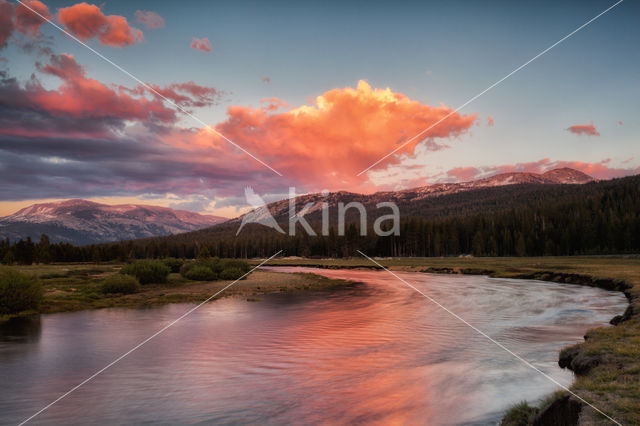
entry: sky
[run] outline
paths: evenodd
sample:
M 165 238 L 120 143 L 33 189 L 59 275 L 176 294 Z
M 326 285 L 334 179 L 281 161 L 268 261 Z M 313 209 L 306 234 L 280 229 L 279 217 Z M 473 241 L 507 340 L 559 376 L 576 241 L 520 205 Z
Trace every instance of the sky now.
M 159 205 L 231 217 L 247 210 L 243 189 L 249 186 L 269 201 L 285 197 L 291 185 L 298 193 L 342 190 L 367 193 L 474 179 L 505 171 L 543 172 L 557 167 L 573 167 L 601 180 L 640 173 L 638 105 L 640 101 L 640 3 L 626 0 L 456 112 L 463 104 L 616 2 L 612 1 L 519 2 L 515 1 L 387 2 L 158 2 L 106 1 L 94 4 L 69 1 L 23 1 L 26 5 L 0 0 L 0 216 L 33 203 L 79 197 L 112 204 L 135 203 Z M 38 16 L 30 8 L 53 22 L 58 28 Z

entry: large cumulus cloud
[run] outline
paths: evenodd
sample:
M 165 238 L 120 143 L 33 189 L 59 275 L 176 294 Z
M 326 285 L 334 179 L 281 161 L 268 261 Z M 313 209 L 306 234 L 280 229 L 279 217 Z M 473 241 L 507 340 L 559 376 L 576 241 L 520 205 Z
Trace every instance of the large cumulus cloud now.
M 255 108 L 240 106 L 232 106 L 228 108 L 226 120 L 214 126 L 216 130 L 257 155 L 294 182 L 316 189 L 356 189 L 367 182 L 367 175 L 357 176 L 358 172 L 367 167 L 408 139 L 451 113 L 451 109 L 445 106 L 430 106 L 388 89 L 375 89 L 364 81 L 359 81 L 356 88 L 351 87 L 332 89 L 316 97 L 314 104 L 285 110 L 280 108 L 284 104 L 276 99 L 269 99 L 266 105 Z M 445 120 L 425 134 L 423 138 L 406 145 L 388 160 L 387 164 L 398 163 L 403 155 L 412 155 L 417 144 L 423 144 L 435 151 L 443 147 L 439 140 L 456 137 L 466 132 L 474 123 L 476 116 L 453 113 Z M 204 129 L 188 138 L 184 135 L 168 139 L 170 143 L 186 147 L 207 147 L 219 149 L 227 144 L 215 133 Z

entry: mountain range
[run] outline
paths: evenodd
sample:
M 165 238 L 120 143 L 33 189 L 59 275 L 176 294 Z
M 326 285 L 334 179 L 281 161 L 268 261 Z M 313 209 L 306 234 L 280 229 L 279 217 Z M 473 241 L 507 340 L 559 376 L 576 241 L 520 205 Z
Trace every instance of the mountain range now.
M 244 215 L 230 220 L 220 217 L 161 207 L 141 205 L 106 205 L 78 199 L 33 205 L 0 219 L 0 238 L 16 239 L 30 237 L 37 241 L 41 234 L 47 234 L 52 242 L 68 242 L 75 245 L 81 245 L 180 234 L 212 227 L 212 231 L 227 234 L 238 227 Z M 524 172 L 503 173 L 477 180 L 459 183 L 438 183 L 405 190 L 380 192 L 366 195 L 343 191 L 326 194 L 321 193 L 302 195 L 295 199 L 298 211 L 309 202 L 314 206 L 305 212 L 305 218 L 312 224 L 319 222 L 321 202 L 327 202 L 335 223 L 338 204 L 356 201 L 362 203 L 368 211 L 374 210 L 377 203 L 390 200 L 397 204 L 403 216 L 435 217 L 474 211 L 479 209 L 490 210 L 518 203 L 518 199 L 530 198 L 532 193 L 552 187 L 581 184 L 593 181 L 591 177 L 579 171 L 568 168 L 560 168 L 540 174 Z M 289 199 L 272 202 L 266 206 L 277 222 L 284 224 L 289 218 Z M 352 210 L 347 213 L 346 220 L 353 221 L 357 219 L 358 212 Z M 470 194 L 462 197 L 455 194 Z
M 422 196 L 427 196 L 442 195 L 481 188 L 523 184 L 582 184 L 590 182 L 594 180 L 591 176 L 577 170 L 569 168 L 557 168 L 541 174 L 528 172 L 510 172 L 497 174 L 486 178 L 459 183 L 447 183 L 433 184 L 404 191 L 400 191 L 409 194 L 419 194 Z
M 82 245 L 183 233 L 212 226 L 228 219 L 222 217 L 202 214 L 156 206 L 127 204 L 123 205 L 107 205 L 80 199 L 73 199 L 65 201 L 37 204 L 24 208 L 9 216 L 0 218 L 0 238 L 8 238 L 12 240 L 29 237 L 37 241 L 42 234 L 47 234 L 52 242 L 66 242 L 76 245 Z
M 544 186 L 576 184 L 584 184 L 595 180 L 591 177 L 581 172 L 570 168 L 558 168 L 541 174 L 526 172 L 514 172 L 502 173 L 486 178 L 460 183 L 437 183 L 405 190 L 377 192 L 372 194 L 361 194 L 342 191 L 327 194 L 317 193 L 302 195 L 296 197 L 297 212 L 308 203 L 313 203 L 313 207 L 307 210 L 305 216 L 312 219 L 320 214 L 321 203 L 325 202 L 335 213 L 338 203 L 360 202 L 369 210 L 374 208 L 377 203 L 388 201 L 394 202 L 399 206 L 401 214 L 405 216 L 409 215 L 426 216 L 419 211 L 429 208 L 421 201 L 447 195 L 470 192 L 492 188 L 516 186 L 522 191 L 526 191 Z M 289 199 L 268 203 L 267 207 L 277 221 L 288 220 L 289 210 Z M 241 221 L 246 214 L 230 220 L 228 224 L 234 224 Z M 512 191 L 504 189 L 503 194 L 509 197 Z M 347 220 L 351 216 L 358 214 L 352 210 L 347 216 Z

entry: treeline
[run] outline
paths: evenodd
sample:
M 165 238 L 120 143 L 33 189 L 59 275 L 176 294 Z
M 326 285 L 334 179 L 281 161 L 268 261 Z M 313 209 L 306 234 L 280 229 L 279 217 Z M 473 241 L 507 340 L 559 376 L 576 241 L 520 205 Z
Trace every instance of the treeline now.
M 100 261 L 171 257 L 182 258 L 195 258 L 205 247 L 213 256 L 246 258 L 270 256 L 279 250 L 289 256 L 345 257 L 358 255 L 357 250 L 377 256 L 451 256 L 470 253 L 476 256 L 517 256 L 623 254 L 640 253 L 640 176 L 594 185 L 592 193 L 586 194 L 582 191 L 554 199 L 530 200 L 513 208 L 438 218 L 406 217 L 401 220 L 399 236 L 377 237 L 370 228 L 366 236 L 362 237 L 356 224 L 349 224 L 343 237 L 332 227 L 328 236 L 310 237 L 300 229 L 295 237 L 280 234 L 259 225 L 250 225 L 236 238 L 235 229 L 219 227 L 182 235 L 83 247 L 74 247 L 68 244 L 50 244 L 45 235 L 37 245 L 28 239 L 11 244 L 7 241 L 0 243 L 0 259 L 22 263 L 56 261 Z
M 76 247 L 67 243 L 63 243 L 51 244 L 48 235 L 43 234 L 40 238 L 39 242 L 35 242 L 29 237 L 11 243 L 10 239 L 0 240 L 0 262 L 7 265 L 16 264 L 23 264 L 61 262 L 68 262 L 87 261 L 91 260 L 91 251 L 84 247 Z

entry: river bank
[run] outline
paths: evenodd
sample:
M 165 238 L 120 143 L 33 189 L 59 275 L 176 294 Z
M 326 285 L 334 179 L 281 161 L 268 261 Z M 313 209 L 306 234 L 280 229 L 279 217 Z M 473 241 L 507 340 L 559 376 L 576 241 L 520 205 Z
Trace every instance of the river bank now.
M 118 307 L 133 308 L 142 308 L 172 303 L 201 302 L 228 285 L 229 281 L 220 280 L 212 281 L 188 281 L 176 273 L 170 274 L 166 283 L 160 284 L 147 284 L 142 286 L 142 290 L 133 294 L 105 294 L 100 291 L 101 284 L 105 277 L 117 273 L 122 265 L 118 264 L 54 264 L 48 265 L 17 266 L 15 268 L 24 273 L 37 276 L 44 286 L 44 299 L 39 313 L 43 314 Z M 215 298 L 230 297 L 239 297 L 256 302 L 263 294 L 297 291 L 315 291 L 328 290 L 355 284 L 341 280 L 334 280 L 314 274 L 295 274 L 258 270 L 251 273 L 247 278 L 237 282 Z M 25 315 L 37 314 L 26 312 Z
M 375 259 L 379 263 L 392 270 L 447 274 L 477 274 L 503 278 L 537 279 L 547 281 L 585 285 L 623 292 L 630 302 L 625 314 L 611 319 L 614 327 L 604 327 L 590 330 L 585 334 L 585 341 L 564 349 L 559 356 L 559 366 L 573 370 L 577 377 L 570 389 L 622 424 L 640 424 L 640 258 L 636 256 L 607 256 L 597 257 L 586 256 L 582 257 L 496 258 L 413 258 Z M 506 419 L 504 424 L 553 424 L 553 419 L 575 420 L 582 424 L 606 424 L 611 422 L 591 408 L 561 392 L 542 401 L 537 408 L 526 404 L 515 407 Z M 311 266 L 323 268 L 380 268 L 365 258 L 347 259 L 284 259 L 276 261 L 272 265 L 291 266 Z

